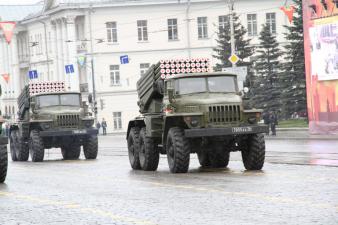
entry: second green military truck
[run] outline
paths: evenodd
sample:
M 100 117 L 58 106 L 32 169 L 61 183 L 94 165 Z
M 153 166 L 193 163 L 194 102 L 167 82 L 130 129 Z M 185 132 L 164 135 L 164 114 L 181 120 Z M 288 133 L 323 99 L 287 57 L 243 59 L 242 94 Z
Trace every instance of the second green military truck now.
M 64 159 L 79 159 L 82 145 L 84 154 L 86 159 L 96 159 L 98 152 L 98 140 L 97 138 L 98 130 L 93 128 L 94 118 L 89 115 L 88 109 L 85 104 L 81 100 L 81 94 L 78 92 L 66 92 L 64 82 L 36 82 L 25 86 L 18 99 L 18 107 L 19 109 L 17 122 L 11 125 L 10 130 L 10 147 L 11 157 L 13 161 L 27 161 L 30 155 L 33 162 L 43 162 L 45 149 L 56 148 L 61 148 L 61 152 Z
M 137 82 L 137 90 L 139 99 L 138 104 L 141 115 L 129 122 L 127 136 L 129 160 L 132 168 L 153 171 L 158 167 L 160 154 L 166 154 L 171 173 L 184 173 L 188 171 L 191 153 L 197 153 L 200 165 L 204 167 L 227 167 L 229 160 L 230 152 L 241 151 L 244 167 L 248 170 L 259 170 L 263 167 L 265 158 L 265 142 L 263 133 L 267 132 L 267 126 L 258 124 L 262 110 L 254 109 L 243 109 L 243 93 L 238 90 L 237 75 L 218 72 L 208 72 L 209 63 L 208 59 L 190 59 L 188 60 L 172 60 L 162 61 L 151 67 Z

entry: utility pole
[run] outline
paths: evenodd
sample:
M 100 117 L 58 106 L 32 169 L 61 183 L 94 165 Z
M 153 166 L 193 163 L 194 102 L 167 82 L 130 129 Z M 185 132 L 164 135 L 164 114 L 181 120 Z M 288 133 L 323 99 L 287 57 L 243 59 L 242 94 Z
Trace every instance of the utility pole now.
M 188 53 L 188 57 L 191 58 L 191 48 L 190 31 L 190 20 L 191 20 L 189 16 L 190 14 L 190 7 L 191 3 L 190 0 L 187 0 L 186 17 L 186 21 L 187 37 L 187 43 Z
M 231 46 L 231 55 L 234 55 L 235 53 L 235 46 L 234 29 L 233 13 L 234 7 L 234 1 L 236 0 L 228 0 L 229 12 L 230 16 L 229 14 L 230 29 L 230 33 L 231 39 L 230 38 Z M 232 63 L 232 66 L 233 68 L 237 66 L 236 65 L 235 63 Z
M 44 32 L 45 46 L 46 61 L 47 69 L 47 78 L 50 79 L 50 73 L 49 58 L 48 52 L 49 48 L 48 50 L 47 36 L 47 32 L 46 23 L 43 21 L 37 21 L 42 24 L 43 24 L 44 28 Z M 41 44 L 42 46 L 42 43 L 38 43 Z
M 92 108 L 94 112 L 95 123 L 98 121 L 97 112 L 96 92 L 95 85 L 94 65 L 93 54 L 93 45 L 92 28 L 91 14 L 92 12 L 92 6 L 90 3 L 89 14 L 89 26 L 90 36 L 91 54 L 90 52 L 91 58 L 91 69 L 92 87 L 92 93 L 93 91 L 92 98 L 93 103 L 92 104 Z

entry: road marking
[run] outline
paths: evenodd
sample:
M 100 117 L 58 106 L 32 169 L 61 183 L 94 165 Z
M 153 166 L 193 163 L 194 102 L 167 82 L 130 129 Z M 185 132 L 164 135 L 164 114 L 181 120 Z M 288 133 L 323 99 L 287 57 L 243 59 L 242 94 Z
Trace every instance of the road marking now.
M 46 204 L 51 206 L 55 206 L 68 209 L 73 209 L 78 210 L 84 212 L 89 212 L 93 214 L 93 215 L 107 217 L 113 220 L 117 220 L 123 222 L 131 223 L 141 225 L 156 225 L 156 223 L 150 222 L 150 221 L 137 219 L 130 217 L 117 215 L 110 212 L 95 208 L 85 207 L 80 206 L 82 205 L 71 203 L 63 202 L 58 200 L 58 201 L 51 200 L 27 195 L 17 194 L 16 193 L 0 191 L 0 197 L 2 196 L 16 198 L 16 199 L 28 201 L 34 203 L 42 204 Z

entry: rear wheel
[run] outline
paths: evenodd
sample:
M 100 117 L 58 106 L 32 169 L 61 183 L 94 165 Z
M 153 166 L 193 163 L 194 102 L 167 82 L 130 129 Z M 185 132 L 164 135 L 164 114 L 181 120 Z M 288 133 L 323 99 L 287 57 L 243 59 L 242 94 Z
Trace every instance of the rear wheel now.
M 155 142 L 153 138 L 146 137 L 146 128 L 142 128 L 140 133 L 139 146 L 139 156 L 140 166 L 143 170 L 148 171 L 156 171 L 159 163 L 159 152 Z
M 93 135 L 88 137 L 83 146 L 83 148 L 84 154 L 86 159 L 96 159 L 98 154 L 98 139 L 97 135 Z
M 265 144 L 264 135 L 262 134 L 252 134 L 254 135 L 250 135 L 246 141 L 244 148 L 241 153 L 244 166 L 247 170 L 261 170 L 264 164 L 265 158 Z
M 209 156 L 211 167 L 216 168 L 220 168 L 227 167 L 229 162 L 230 154 L 230 152 L 226 151 L 226 147 L 224 141 L 215 141 L 213 142 L 212 143 L 212 151 L 210 151 Z
M 42 162 L 44 157 L 44 147 L 42 138 L 39 135 L 39 131 L 35 130 L 33 130 L 30 132 L 29 149 L 30 154 L 33 162 Z
M 127 143 L 128 141 L 128 153 L 130 164 L 132 168 L 132 169 L 137 170 L 141 169 L 139 158 L 139 139 L 140 129 L 137 127 L 132 127 L 128 136 Z
M 62 147 L 61 150 L 62 155 L 64 160 L 74 160 L 79 159 L 80 154 L 81 150 L 81 147 L 79 146 L 71 146 L 69 147 Z
M 3 183 L 5 181 L 7 173 L 8 161 L 7 146 L 5 145 L 1 145 L 0 148 L 0 183 Z
M 206 151 L 201 151 L 203 152 L 198 152 L 197 154 L 199 162 L 202 167 L 208 167 L 212 164 L 210 164 L 209 155 Z
M 168 163 L 169 164 L 170 172 L 175 173 L 185 173 L 188 171 L 190 160 L 190 144 L 188 139 L 184 136 L 184 132 L 183 129 L 176 127 L 172 128 L 171 127 L 168 133 L 166 148 Z
M 11 157 L 12 161 L 16 161 L 18 160 L 16 156 L 16 131 L 14 130 L 15 131 L 11 131 L 10 136 L 10 149 Z

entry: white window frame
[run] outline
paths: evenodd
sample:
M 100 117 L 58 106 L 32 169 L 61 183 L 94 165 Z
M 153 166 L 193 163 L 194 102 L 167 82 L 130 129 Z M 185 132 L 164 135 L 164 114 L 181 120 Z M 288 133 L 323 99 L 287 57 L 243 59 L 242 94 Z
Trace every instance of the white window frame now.
M 172 41 L 177 40 L 178 40 L 178 29 L 177 18 L 171 18 L 173 19 L 169 19 L 167 20 L 168 28 L 168 40 Z
M 111 65 L 109 66 L 110 72 L 110 85 L 113 86 L 120 86 L 121 84 L 120 70 L 120 66 L 118 65 Z
M 247 14 L 247 24 L 248 36 L 257 36 L 257 14 Z
M 113 126 L 114 130 L 122 130 L 122 112 L 113 112 Z
M 148 41 L 148 27 L 147 27 L 148 25 L 147 20 L 137 20 L 137 27 L 138 37 L 138 41 L 143 42 Z
M 229 16 L 223 15 L 221 16 L 219 16 L 218 19 L 218 26 L 220 34 L 223 30 L 225 30 L 226 27 L 229 22 Z
M 197 17 L 198 34 L 198 39 L 204 39 L 208 38 L 208 22 L 207 17 Z
M 271 34 L 275 34 L 277 33 L 276 30 L 276 13 L 266 13 L 266 22 L 269 26 Z
M 140 63 L 140 75 L 143 76 L 146 71 L 150 68 L 150 63 Z
M 107 42 L 112 43 L 116 43 L 118 42 L 117 27 L 117 23 L 114 21 L 110 22 L 108 22 L 106 23 L 107 35 Z

